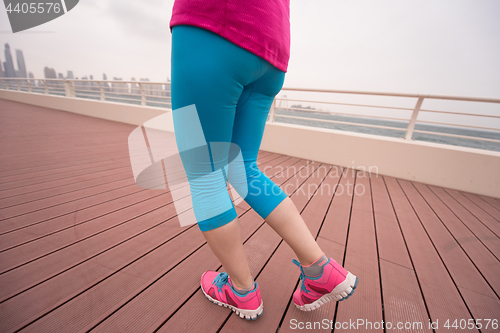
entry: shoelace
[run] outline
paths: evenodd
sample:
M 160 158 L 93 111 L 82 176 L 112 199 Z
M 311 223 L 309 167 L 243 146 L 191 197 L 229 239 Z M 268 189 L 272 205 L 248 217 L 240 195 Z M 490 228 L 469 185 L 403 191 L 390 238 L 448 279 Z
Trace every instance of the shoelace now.
M 307 289 L 305 285 L 305 281 L 306 277 L 304 273 L 300 263 L 298 260 L 294 259 L 291 261 L 298 266 L 300 268 L 301 272 L 300 276 L 301 284 L 301 289 L 306 293 L 311 293 L 311 291 Z
M 225 284 L 228 284 L 228 274 L 225 272 L 221 272 L 215 277 L 213 283 L 211 284 L 215 284 L 217 287 L 219 292 L 220 292 Z

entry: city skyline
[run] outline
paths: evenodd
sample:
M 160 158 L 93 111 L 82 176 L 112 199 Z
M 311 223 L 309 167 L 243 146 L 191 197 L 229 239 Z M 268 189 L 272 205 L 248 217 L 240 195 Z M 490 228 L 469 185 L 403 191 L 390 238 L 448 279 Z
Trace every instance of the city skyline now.
M 17 68 L 16 70 L 14 60 L 9 43 L 4 43 L 4 55 L 5 61 L 3 62 L 0 56 L 0 77 L 20 78 L 41 79 L 69 79 L 94 80 L 94 79 L 92 74 L 85 75 L 80 77 L 74 76 L 72 70 L 66 70 L 66 76 L 61 72 L 56 71 L 54 68 L 50 68 L 45 66 L 43 70 L 45 76 L 41 77 L 35 77 L 31 71 L 27 72 L 27 67 L 24 58 L 23 51 L 15 48 L 17 64 Z M 137 81 L 133 76 L 128 80 L 118 77 L 113 77 L 113 79 L 108 81 Z M 152 82 L 147 78 L 139 78 L 138 81 L 145 82 Z M 102 81 L 107 81 L 107 75 L 102 72 Z M 167 80 L 162 82 L 168 83 L 170 81 L 168 77 Z
M 43 70 L 44 74 L 44 78 L 35 77 L 31 71 L 27 72 L 27 67 L 24 58 L 23 51 L 19 49 L 15 49 L 17 64 L 17 70 L 14 61 L 9 43 L 4 43 L 4 57 L 6 59 L 1 67 L 2 61 L 0 57 L 0 78 L 28 78 L 33 86 L 43 86 L 44 84 L 39 81 L 37 82 L 34 80 L 47 79 L 55 79 L 64 80 L 68 79 L 75 80 L 83 80 L 75 83 L 76 88 L 82 88 L 91 91 L 100 91 L 99 85 L 94 82 L 85 82 L 85 80 L 94 80 L 93 75 L 79 77 L 74 77 L 72 70 L 67 70 L 66 76 L 62 73 L 57 71 L 53 68 L 45 66 Z M 125 93 L 140 95 L 143 88 L 146 95 L 153 96 L 170 96 L 170 87 L 166 85 L 144 84 L 143 82 L 152 82 L 147 78 L 140 78 L 137 82 L 141 82 L 141 87 L 137 84 L 128 84 L 127 81 L 137 81 L 133 76 L 130 80 L 124 80 L 120 77 L 113 77 L 113 80 L 107 80 L 107 76 L 104 72 L 102 81 L 124 81 L 123 83 L 115 82 L 108 83 L 108 82 L 101 83 L 104 90 L 108 92 Z M 57 83 L 51 83 L 51 87 L 56 87 L 63 88 Z M 169 82 L 168 78 L 165 83 Z

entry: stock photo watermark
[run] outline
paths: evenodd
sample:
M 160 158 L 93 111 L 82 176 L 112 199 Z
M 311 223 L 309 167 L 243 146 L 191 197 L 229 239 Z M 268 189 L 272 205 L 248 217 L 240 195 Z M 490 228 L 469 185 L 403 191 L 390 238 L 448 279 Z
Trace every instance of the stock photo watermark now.
M 169 189 L 178 218 L 181 226 L 186 226 L 218 216 L 230 210 L 244 200 L 248 193 L 248 183 L 245 167 L 240 149 L 236 144 L 225 142 L 206 142 L 195 105 L 191 105 L 180 109 L 172 110 L 172 114 L 176 119 L 177 130 L 174 135 L 165 126 L 169 123 L 168 114 L 163 114 L 148 121 L 134 130 L 128 137 L 129 154 L 135 181 L 141 187 L 147 189 Z
M 306 166 L 298 167 L 294 165 L 286 167 L 280 165 L 276 166 L 272 166 L 268 165 L 261 169 L 264 173 L 272 169 L 276 175 L 287 178 L 298 176 L 298 178 L 295 178 L 296 183 L 288 182 L 281 187 L 283 191 L 289 195 L 293 193 L 296 188 L 296 193 L 304 194 L 309 197 L 314 194 L 333 196 L 334 195 L 363 195 L 366 191 L 366 185 L 349 180 L 344 183 L 339 183 L 331 184 L 325 180 L 331 178 L 339 179 L 344 176 L 349 176 L 359 178 L 367 178 L 371 175 L 378 176 L 378 166 L 372 166 L 367 167 L 361 166 L 345 168 L 338 166 L 333 166 L 329 167 L 324 165 L 317 167 L 313 166 L 309 162 Z M 300 177 L 315 178 L 323 178 L 320 182 L 305 184 L 299 186 L 298 182 Z M 253 187 L 252 181 L 250 181 L 250 187 Z M 264 191 L 268 190 L 265 186 Z
M 354 181 L 378 174 L 378 168 L 374 166 L 366 167 L 353 165 L 345 168 L 306 161 L 300 164 L 287 166 L 266 164 L 260 170 L 256 161 L 244 161 L 240 147 L 231 142 L 206 142 L 195 105 L 190 105 L 156 117 L 139 126 L 131 132 L 128 139 L 129 153 L 134 179 L 137 185 L 143 188 L 169 190 L 179 223 L 182 227 L 205 221 L 226 214 L 243 201 L 250 194 L 254 196 L 275 197 L 280 195 L 282 190 L 286 195 L 303 195 L 310 198 L 314 195 L 339 196 L 365 195 L 367 189 L 364 183 Z M 261 172 L 265 174 L 270 174 L 285 181 L 278 187 L 273 183 L 263 182 L 259 176 Z M 172 121 L 175 117 L 175 132 L 168 126 Z
M 3 0 L 13 33 L 23 31 L 35 27 L 53 20 L 65 14 L 74 8 L 78 4 L 79 0 Z
M 343 329 L 370 331 L 377 330 L 387 330 L 410 331 L 429 329 L 442 329 L 458 331 L 466 329 L 498 329 L 498 319 L 453 319 L 441 320 L 437 319 L 434 321 L 429 320 L 428 322 L 417 321 L 409 322 L 374 321 L 358 318 L 360 319 L 349 319 L 349 321 L 339 321 L 335 322 L 329 319 L 324 319 L 320 321 L 299 321 L 296 319 L 290 319 L 290 329 L 295 330 L 309 330 L 313 329 L 317 330 L 324 329 L 324 330 Z

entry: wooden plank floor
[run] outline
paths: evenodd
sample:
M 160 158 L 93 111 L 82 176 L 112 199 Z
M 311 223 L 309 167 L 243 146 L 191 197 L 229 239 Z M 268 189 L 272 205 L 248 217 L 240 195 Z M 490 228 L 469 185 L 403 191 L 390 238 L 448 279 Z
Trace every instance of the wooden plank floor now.
M 134 183 L 128 152 L 127 140 L 133 126 L 0 99 L 0 332 L 278 332 L 298 331 L 304 324 L 304 331 L 367 332 L 397 331 L 402 332 L 454 331 L 459 332 L 497 332 L 500 318 L 500 203 L 499 199 L 359 171 L 262 151 L 259 155 L 259 165 L 293 200 L 322 249 L 359 277 L 359 285 L 353 296 L 345 302 L 331 303 L 309 313 L 298 311 L 291 300 L 292 293 L 299 285 L 299 271 L 291 261 L 295 254 L 245 202 L 237 207 L 252 274 L 259 283 L 265 306 L 264 315 L 255 321 L 243 321 L 227 309 L 209 303 L 200 290 L 199 279 L 204 270 L 222 270 L 221 265 L 211 252 L 197 226 L 180 227 L 169 190 L 144 190 Z M 474 328 L 473 321 L 481 322 L 482 329 Z

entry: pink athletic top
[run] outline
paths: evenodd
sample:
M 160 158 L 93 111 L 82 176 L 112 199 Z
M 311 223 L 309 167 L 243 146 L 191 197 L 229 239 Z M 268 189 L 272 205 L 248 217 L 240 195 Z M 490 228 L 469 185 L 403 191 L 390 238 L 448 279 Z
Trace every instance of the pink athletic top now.
M 288 64 L 290 52 L 289 0 L 175 0 L 172 16 L 170 23 L 170 28 L 176 25 L 192 25 L 209 30 L 225 38 L 235 44 L 266 60 L 279 69 L 286 72 Z

